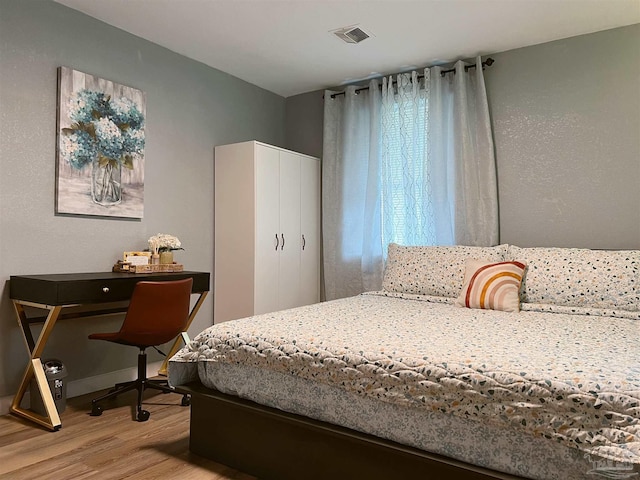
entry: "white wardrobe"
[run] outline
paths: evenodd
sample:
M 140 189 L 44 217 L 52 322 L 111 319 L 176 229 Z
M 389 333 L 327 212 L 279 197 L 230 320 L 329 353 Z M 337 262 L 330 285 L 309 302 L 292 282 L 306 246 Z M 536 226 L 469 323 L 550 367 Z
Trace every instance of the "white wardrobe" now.
M 215 175 L 214 208 L 215 212 L 214 277 L 214 323 L 320 302 L 320 161 L 315 158 L 258 142 L 251 141 L 215 147 Z

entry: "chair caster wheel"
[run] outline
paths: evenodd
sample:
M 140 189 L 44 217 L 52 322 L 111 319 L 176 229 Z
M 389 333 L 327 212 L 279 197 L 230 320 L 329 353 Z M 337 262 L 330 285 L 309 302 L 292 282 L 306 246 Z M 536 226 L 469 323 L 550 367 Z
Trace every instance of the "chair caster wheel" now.
M 181 406 L 189 406 L 191 403 L 191 399 L 190 395 L 183 395 L 181 402 Z
M 150 416 L 150 412 L 145 410 L 141 410 L 137 412 L 136 419 L 139 422 L 144 422 L 148 420 Z
M 101 416 L 103 412 L 103 410 L 101 406 L 97 404 L 93 404 L 92 407 L 92 409 L 90 415 L 93 416 Z

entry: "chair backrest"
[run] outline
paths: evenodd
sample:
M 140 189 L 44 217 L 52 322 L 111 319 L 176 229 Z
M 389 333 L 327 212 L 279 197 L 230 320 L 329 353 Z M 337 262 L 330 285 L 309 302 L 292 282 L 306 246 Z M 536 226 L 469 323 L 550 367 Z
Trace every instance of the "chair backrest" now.
M 143 346 L 161 345 L 173 339 L 183 331 L 187 324 L 190 308 L 190 301 L 193 278 L 181 280 L 156 282 L 148 281 L 141 281 L 136 284 L 125 318 L 119 333 L 119 337 L 128 344 Z

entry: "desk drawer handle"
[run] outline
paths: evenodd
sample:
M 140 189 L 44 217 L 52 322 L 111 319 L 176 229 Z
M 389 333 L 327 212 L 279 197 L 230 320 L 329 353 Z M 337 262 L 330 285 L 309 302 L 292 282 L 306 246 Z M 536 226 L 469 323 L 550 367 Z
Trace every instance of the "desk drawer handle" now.
M 105 293 L 109 293 L 110 290 L 108 286 L 107 288 L 106 286 L 102 288 L 102 291 Z

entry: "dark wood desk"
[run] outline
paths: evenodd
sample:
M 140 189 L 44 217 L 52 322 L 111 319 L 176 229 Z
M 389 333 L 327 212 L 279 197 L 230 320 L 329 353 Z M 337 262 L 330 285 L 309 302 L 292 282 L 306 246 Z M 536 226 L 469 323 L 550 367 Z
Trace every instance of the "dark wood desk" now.
M 178 351 L 182 342 L 189 342 L 187 331 L 210 289 L 210 273 L 185 271 L 176 273 L 157 273 L 139 274 L 106 272 L 102 273 L 55 274 L 10 276 L 10 294 L 26 345 L 30 354 L 30 360 L 10 409 L 12 413 L 56 431 L 61 427 L 60 419 L 48 385 L 40 357 L 48 339 L 58 319 L 96 316 L 125 312 L 127 307 L 123 305 L 113 307 L 108 304 L 127 302 L 130 298 L 138 281 L 167 281 L 188 278 L 193 278 L 192 293 L 200 295 L 192 309 L 184 332 L 176 339 L 159 372 L 166 376 L 168 359 Z M 45 416 L 36 413 L 20 406 L 30 382 L 34 377 L 41 394 L 46 412 Z M 38 338 L 35 342 L 29 326 L 35 323 L 45 323 Z M 27 316 L 25 306 L 48 311 L 48 314 L 39 316 Z M 88 310 L 63 313 L 63 310 L 80 306 L 89 306 Z

